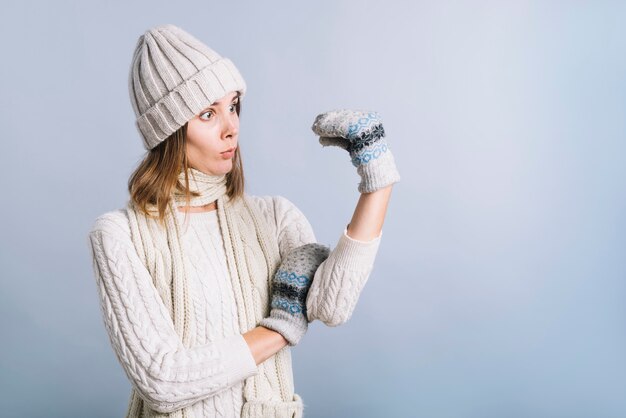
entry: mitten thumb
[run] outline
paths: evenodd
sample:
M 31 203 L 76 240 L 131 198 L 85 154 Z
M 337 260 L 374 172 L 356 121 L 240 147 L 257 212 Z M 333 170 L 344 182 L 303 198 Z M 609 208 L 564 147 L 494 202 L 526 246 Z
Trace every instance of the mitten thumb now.
M 346 150 L 348 150 L 349 143 L 346 139 L 338 137 L 320 137 L 319 140 L 320 144 L 325 147 L 330 146 L 337 146 L 342 148 Z

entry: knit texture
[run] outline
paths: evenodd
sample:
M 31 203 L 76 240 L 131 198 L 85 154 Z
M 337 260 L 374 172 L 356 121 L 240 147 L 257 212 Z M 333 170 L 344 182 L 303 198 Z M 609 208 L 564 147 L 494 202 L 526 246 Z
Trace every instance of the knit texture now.
M 216 198 L 217 212 L 230 277 L 237 307 L 240 331 L 244 333 L 256 327 L 261 319 L 268 315 L 268 299 L 267 284 L 279 264 L 279 251 L 275 236 L 271 233 L 267 224 L 246 198 L 231 200 L 225 193 Z M 161 295 L 172 316 L 175 328 L 186 348 L 191 348 L 197 345 L 195 318 L 190 295 L 189 279 L 184 269 L 183 254 L 180 238 L 181 226 L 175 213 L 175 199 L 169 202 L 164 229 L 156 220 L 147 217 L 129 203 L 128 212 L 134 246 L 139 255 L 146 260 L 146 265 L 157 287 L 171 287 L 171 292 L 164 291 Z M 267 385 L 263 377 L 265 373 L 249 377 L 244 383 L 244 400 L 280 406 L 284 402 L 301 412 L 302 406 L 294 404 L 293 377 L 288 373 L 290 360 L 282 350 L 258 367 L 262 370 L 268 369 L 268 374 L 274 377 L 274 385 Z M 190 190 L 203 194 L 214 195 L 213 189 L 225 190 L 225 176 L 212 176 L 191 168 Z M 164 274 L 153 262 L 153 254 L 158 254 L 160 259 L 170 260 L 172 267 L 171 274 Z M 176 416 L 185 416 L 191 413 L 190 408 L 177 405 L 175 409 L 158 412 L 175 412 Z M 138 394 L 131 402 L 130 410 L 135 409 L 133 404 L 141 405 L 146 398 Z M 196 199 L 196 206 L 203 204 L 205 199 Z M 159 245 L 164 240 L 168 245 Z
M 357 172 L 361 178 L 358 188 L 359 193 L 370 193 L 400 181 L 400 176 L 396 167 L 393 155 L 385 138 L 385 133 L 380 115 L 376 112 L 344 109 L 323 112 L 317 116 L 312 126 L 313 132 L 320 136 L 319 141 L 323 146 L 338 146 L 348 151 L 350 155 L 352 164 L 357 168 Z
M 316 270 L 319 266 L 328 256 L 330 250 L 326 246 L 315 243 L 310 243 L 298 247 L 292 250 L 282 259 L 281 264 L 275 274 L 271 283 L 271 308 L 270 316 L 262 320 L 260 325 L 281 333 L 291 346 L 296 346 L 309 327 L 306 312 L 306 298 Z
M 246 84 L 241 74 L 230 60 L 221 56 L 189 33 L 171 23 L 150 28 L 137 40 L 131 63 L 128 81 L 129 95 L 136 118 L 136 126 L 143 140 L 144 147 L 148 150 L 153 148 L 211 104 L 230 92 L 238 91 L 241 97 L 245 96 Z
M 89 235 L 104 322 L 117 357 L 137 393 L 150 394 L 141 408 L 129 409 L 128 416 L 174 416 L 178 408 L 189 407 L 187 416 L 292 416 L 290 412 L 280 415 L 281 411 L 299 411 L 303 401 L 294 393 L 292 402 L 249 400 L 244 404 L 243 381 L 256 373 L 261 376 L 261 387 L 276 390 L 275 370 L 261 365 L 257 368 L 241 333 L 234 293 L 225 260 L 220 254 L 208 258 L 207 252 L 214 248 L 224 248 L 220 234 L 211 233 L 211 238 L 205 237 L 207 229 L 220 225 L 216 214 L 188 214 L 188 222 L 182 225 L 182 240 L 184 265 L 192 283 L 190 293 L 195 310 L 196 345 L 189 349 L 184 347 L 174 328 L 170 314 L 132 242 L 127 208 L 104 214 L 97 219 Z M 348 237 L 345 228 L 335 248 L 317 271 L 307 299 L 308 315 L 334 325 L 346 322 L 359 295 L 354 291 L 361 288 L 370 274 L 381 236 L 369 242 L 358 241 Z M 281 257 L 296 247 L 316 240 L 310 225 L 300 210 L 282 196 L 246 196 L 277 239 Z M 288 360 L 286 374 L 292 374 L 289 346 L 282 350 Z M 162 269 L 171 268 L 164 258 L 157 257 Z M 181 223 L 185 215 L 177 217 Z

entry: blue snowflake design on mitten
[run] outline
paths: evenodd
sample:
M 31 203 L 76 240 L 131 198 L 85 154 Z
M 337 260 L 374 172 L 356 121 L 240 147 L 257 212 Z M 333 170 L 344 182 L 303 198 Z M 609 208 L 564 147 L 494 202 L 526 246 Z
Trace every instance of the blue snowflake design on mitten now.
M 294 315 L 304 313 L 306 313 L 305 303 L 308 290 L 311 282 L 311 278 L 305 275 L 299 275 L 294 272 L 287 271 L 279 269 L 276 273 L 273 283 L 273 295 L 276 296 L 272 302 L 272 307 L 276 307 Z
M 351 142 L 348 151 L 352 153 L 360 151 L 365 147 L 374 143 L 384 137 L 385 134 L 382 122 L 377 112 L 369 112 L 365 114 L 360 112 L 356 114 L 361 116 L 353 123 L 348 126 L 347 139 Z
M 298 314 L 306 315 L 306 305 L 302 305 L 298 303 L 291 302 L 290 300 L 282 298 L 274 298 L 272 302 L 271 307 L 280 309 L 284 311 L 293 315 L 300 315 Z
M 279 269 L 276 274 L 278 275 L 277 277 L 282 281 L 299 286 L 307 286 L 310 282 L 310 278 L 305 275 L 299 275 L 294 272 L 291 272 Z
M 353 166 L 358 167 L 361 165 L 365 165 L 378 158 L 388 151 L 388 144 L 384 141 L 379 141 L 373 145 L 368 147 L 363 150 L 359 152 L 351 153 L 352 159 L 351 159 Z

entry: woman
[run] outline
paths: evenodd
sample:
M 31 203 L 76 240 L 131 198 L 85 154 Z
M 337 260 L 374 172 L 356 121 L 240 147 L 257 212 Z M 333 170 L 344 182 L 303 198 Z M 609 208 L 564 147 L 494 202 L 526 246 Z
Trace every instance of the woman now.
M 184 417 L 234 416 L 255 417 L 302 417 L 302 399 L 294 392 L 290 348 L 300 342 L 309 322 L 318 319 L 333 327 L 349 320 L 359 295 L 370 273 L 381 238 L 383 222 L 392 186 L 399 178 L 378 114 L 358 111 L 332 111 L 317 116 L 313 128 L 323 146 L 336 145 L 348 150 L 362 180 L 358 188 L 361 194 L 353 216 L 333 251 L 317 243 L 308 220 L 298 208 L 282 196 L 253 196 L 245 193 L 239 132 L 239 113 L 247 85 L 233 63 L 175 25 L 160 25 L 145 32 L 137 42 L 131 66 L 129 88 L 137 126 L 148 154 L 129 179 L 130 198 L 127 207 L 103 214 L 94 222 L 89 238 L 103 318 L 114 351 L 133 387 L 127 417 L 171 416 Z

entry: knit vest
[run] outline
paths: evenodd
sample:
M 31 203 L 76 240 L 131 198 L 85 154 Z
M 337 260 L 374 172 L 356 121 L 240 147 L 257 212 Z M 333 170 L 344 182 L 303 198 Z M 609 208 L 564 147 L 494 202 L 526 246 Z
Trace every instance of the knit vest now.
M 189 187 L 203 195 L 194 199 L 193 207 L 216 201 L 219 228 L 223 240 L 229 273 L 235 298 L 240 330 L 242 334 L 256 327 L 263 318 L 269 315 L 269 283 L 280 263 L 278 241 L 270 225 L 246 194 L 232 201 L 225 192 L 225 177 L 210 176 L 192 169 L 193 178 Z M 127 209 L 132 240 L 136 250 L 150 274 L 157 290 L 172 318 L 174 326 L 186 349 L 196 345 L 196 340 L 193 311 L 190 306 L 189 289 L 184 269 L 183 250 L 180 237 L 181 226 L 175 212 L 180 199 L 173 195 L 168 204 L 164 227 L 155 219 L 147 217 L 128 202 Z M 294 392 L 290 348 L 286 346 L 258 366 L 258 373 L 244 381 L 244 402 L 241 416 L 248 418 L 273 417 L 283 418 L 302 417 L 302 399 Z M 191 407 L 185 407 L 174 412 L 163 414 L 149 408 L 133 387 L 128 406 L 127 418 L 150 417 L 201 418 L 192 416 Z

